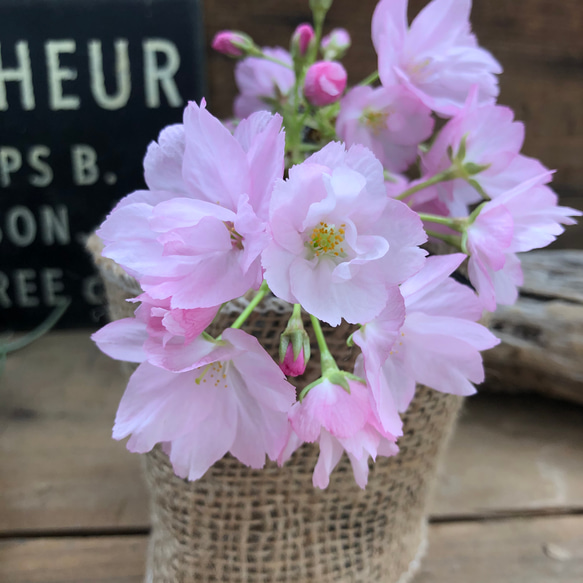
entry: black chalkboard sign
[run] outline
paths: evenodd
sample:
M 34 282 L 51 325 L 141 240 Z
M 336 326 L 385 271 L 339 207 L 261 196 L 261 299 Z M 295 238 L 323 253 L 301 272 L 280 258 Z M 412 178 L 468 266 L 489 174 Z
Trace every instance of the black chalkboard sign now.
M 0 0 L 0 331 L 35 328 L 66 296 L 73 301 L 60 323 L 61 327 L 95 326 L 102 312 L 102 291 L 81 240 L 100 223 L 119 197 L 144 186 L 142 161 L 148 143 L 157 136 L 163 126 L 181 121 L 183 108 L 189 100 L 199 100 L 203 91 L 203 46 L 201 12 L 198 0 Z

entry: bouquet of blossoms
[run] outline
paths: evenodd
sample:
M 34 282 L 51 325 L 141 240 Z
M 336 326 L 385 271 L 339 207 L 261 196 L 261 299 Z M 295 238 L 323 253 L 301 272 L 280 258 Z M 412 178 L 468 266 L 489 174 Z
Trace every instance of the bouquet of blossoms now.
M 553 174 L 538 161 L 520 154 L 525 130 L 509 108 L 497 104 L 499 63 L 477 43 L 469 24 L 470 0 L 432 0 L 409 26 L 406 0 L 380 0 L 372 19 L 372 38 L 378 57 L 378 70 L 350 89 L 341 59 L 350 46 L 349 32 L 339 28 L 323 36 L 324 17 L 333 0 L 310 0 L 314 21 L 296 28 L 289 49 L 260 47 L 243 32 L 223 31 L 214 38 L 213 48 L 236 59 L 235 77 L 240 91 L 234 105 L 235 118 L 223 123 L 207 110 L 205 101 L 187 105 L 183 124 L 166 127 L 148 149 L 143 163 L 148 189 L 131 193 L 118 204 L 97 232 L 105 244 L 103 254 L 116 262 L 141 285 L 135 316 L 110 323 L 93 336 L 99 347 L 113 358 L 138 363 L 119 407 L 112 436 L 126 439 L 129 451 L 145 453 L 160 443 L 178 477 L 197 480 L 228 453 L 250 468 L 263 468 L 267 457 L 283 465 L 304 442 L 318 443 L 319 455 L 313 469 L 313 486 L 327 488 L 331 473 L 346 452 L 358 486 L 365 488 L 371 459 L 398 455 L 403 418 L 419 384 L 454 395 L 471 395 L 484 376 L 480 352 L 499 342 L 478 320 L 498 304 L 513 304 L 522 280 L 519 253 L 549 245 L 578 212 L 560 205 L 548 184 Z M 289 308 L 275 360 L 244 327 L 261 302 L 274 297 Z M 328 347 L 327 332 L 344 323 L 347 343 L 359 356 L 348 371 Z M 321 364 L 315 379 L 301 380 L 310 357 Z M 241 297 L 243 308 L 231 318 L 230 304 Z M 428 255 L 442 241 L 449 254 Z M 311 335 L 318 354 L 311 354 Z

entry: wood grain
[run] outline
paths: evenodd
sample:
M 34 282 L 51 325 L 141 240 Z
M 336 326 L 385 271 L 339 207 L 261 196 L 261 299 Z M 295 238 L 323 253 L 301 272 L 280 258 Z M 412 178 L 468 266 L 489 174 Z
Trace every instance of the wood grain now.
M 26 348 L 9 356 L 0 385 L 0 531 L 89 527 L 126 527 L 143 526 L 147 523 L 146 496 L 140 477 L 140 457 L 131 455 L 122 446 L 111 439 L 111 427 L 124 384 L 118 363 L 102 355 L 89 339 L 89 331 L 54 332 Z
M 411 583 L 580 583 L 583 572 L 583 516 L 540 519 L 520 519 L 486 523 L 477 522 L 431 525 L 428 554 L 423 562 L 421 571 Z
M 583 251 L 572 250 L 568 251 L 540 251 L 523 254 L 522 261 L 525 280 L 517 302 L 511 306 L 500 306 L 492 316 L 490 326 L 503 343 L 484 354 L 487 388 L 502 391 L 536 391 L 546 395 L 568 399 L 583 405 Z
M 0 533 L 19 533 L 137 529 L 148 528 L 147 500 L 140 473 L 140 459 L 110 438 L 111 426 L 124 383 L 118 364 L 99 353 L 85 331 L 52 333 L 25 349 L 10 355 L 0 388 Z M 467 400 L 467 405 L 447 458 L 432 510 L 435 517 L 496 515 L 502 513 L 562 511 L 583 508 L 583 408 L 528 396 L 516 397 L 482 395 Z
M 19 539 L 0 541 L 0 583 L 142 583 L 144 577 L 147 536 L 122 536 L 103 537 Z
M 419 573 L 412 583 L 549 583 L 580 583 L 583 570 L 583 516 L 537 519 L 519 519 L 489 522 L 471 522 L 429 525 L 429 550 Z M 147 540 L 145 536 L 120 537 L 55 538 L 30 540 L 23 539 L 0 541 L 0 583 L 142 583 Z

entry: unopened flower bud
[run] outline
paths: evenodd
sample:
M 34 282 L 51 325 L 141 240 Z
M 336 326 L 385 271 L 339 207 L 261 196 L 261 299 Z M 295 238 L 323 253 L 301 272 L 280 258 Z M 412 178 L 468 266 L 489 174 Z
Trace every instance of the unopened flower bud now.
M 291 44 L 291 50 L 292 54 L 296 54 L 301 57 L 305 56 L 315 35 L 313 27 L 310 24 L 304 23 L 297 27 L 292 37 Z
M 342 28 L 336 28 L 321 40 L 321 47 L 324 54 L 324 58 L 327 60 L 333 60 L 341 58 L 351 46 L 351 38 L 347 30 Z
M 333 61 L 320 61 L 313 64 L 307 71 L 304 84 L 304 94 L 307 100 L 312 104 L 318 106 L 323 106 L 332 104 L 340 99 L 346 87 L 347 79 L 347 74 L 345 69 L 340 63 Z
M 283 372 L 288 376 L 298 376 L 304 373 L 307 364 L 310 358 L 311 351 L 309 337 L 304 328 L 301 316 L 301 310 L 299 305 L 295 305 L 293 313 L 289 320 L 285 330 L 282 334 L 280 339 L 279 354 L 279 365 Z
M 255 46 L 250 36 L 242 32 L 226 30 L 218 32 L 213 39 L 212 44 L 213 49 L 223 54 L 234 57 L 240 57 L 252 50 Z
M 284 374 L 288 376 L 295 377 L 304 373 L 306 368 L 306 361 L 303 348 L 301 348 L 297 358 L 294 355 L 293 347 L 292 343 L 289 343 L 283 360 L 279 365 Z

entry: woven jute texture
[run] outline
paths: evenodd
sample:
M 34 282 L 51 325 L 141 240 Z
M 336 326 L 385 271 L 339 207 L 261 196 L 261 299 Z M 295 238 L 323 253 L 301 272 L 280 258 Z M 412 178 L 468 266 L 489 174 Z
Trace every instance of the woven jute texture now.
M 409 583 L 417 570 L 426 547 L 426 523 L 427 501 L 434 481 L 438 463 L 454 425 L 462 399 L 420 386 L 404 418 L 404 435 L 399 441 L 400 453 L 392 458 L 379 458 L 371 466 L 367 488 L 363 491 L 356 485 L 348 458 L 344 455 L 332 474 L 328 489 L 321 491 L 312 487 L 312 473 L 319 453 L 316 445 L 304 444 L 281 469 L 271 461 L 261 470 L 251 470 L 227 454 L 198 481 L 190 482 L 176 477 L 164 452 L 158 447 L 144 457 L 145 476 L 150 491 L 152 528 L 148 553 L 146 583 L 226 582 L 231 583 Z M 290 314 L 289 307 L 275 298 L 268 298 L 246 322 L 244 329 L 257 337 L 272 356 L 277 357 L 279 338 Z M 116 284 L 117 265 L 102 261 L 99 271 L 110 270 L 105 278 L 111 317 L 127 317 L 135 307 L 124 300 L 135 295 L 131 278 L 124 274 Z M 351 370 L 357 352 L 345 346 L 351 328 L 344 324 L 336 329 L 323 327 L 328 343 L 341 368 Z M 234 319 L 247 302 L 244 298 L 227 305 L 210 333 L 218 333 Z M 320 373 L 316 352 L 304 376 L 293 380 L 301 388 Z

